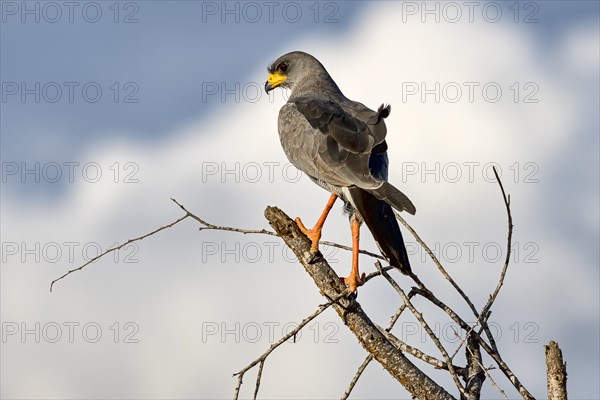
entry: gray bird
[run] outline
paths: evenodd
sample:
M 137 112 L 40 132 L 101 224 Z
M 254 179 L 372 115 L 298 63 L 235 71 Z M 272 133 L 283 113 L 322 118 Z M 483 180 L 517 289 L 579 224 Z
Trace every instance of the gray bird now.
M 342 279 L 352 293 L 364 283 L 365 274 L 360 275 L 358 266 L 359 244 L 359 230 L 362 222 L 366 223 L 383 255 L 391 265 L 400 269 L 404 274 L 412 275 L 403 239 L 392 208 L 414 214 L 416 210 L 409 198 L 388 182 L 388 163 L 385 118 L 389 116 L 391 108 L 382 104 L 375 112 L 364 105 L 346 98 L 320 62 L 308 53 L 297 51 L 283 55 L 268 67 L 269 75 L 265 87 L 266 93 L 277 87 L 289 88 L 291 92 L 288 102 L 280 109 L 278 123 L 280 142 L 287 157 L 293 165 L 308 175 L 313 181 L 332 194 L 320 218 L 312 229 L 307 229 L 299 218 L 295 218 L 298 226 L 312 241 L 311 252 L 316 255 L 323 225 L 338 196 L 343 200 L 350 219 L 352 235 L 352 269 L 349 277 Z

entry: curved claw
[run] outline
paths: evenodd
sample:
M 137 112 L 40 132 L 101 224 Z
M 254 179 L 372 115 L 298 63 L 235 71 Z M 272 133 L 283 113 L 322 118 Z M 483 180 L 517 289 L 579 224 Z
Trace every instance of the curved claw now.
M 321 254 L 319 250 L 317 250 L 317 252 L 311 254 L 311 258 L 308 260 L 308 264 L 312 264 L 316 262 Z
M 314 257 L 319 251 L 319 241 L 321 237 L 321 233 L 322 231 L 321 227 L 317 226 L 311 229 L 307 229 L 299 217 L 295 217 L 295 221 L 298 227 L 312 242 L 311 247 L 311 253 L 313 256 L 310 261 L 314 261 Z
M 363 273 L 359 276 L 358 274 L 351 274 L 349 277 L 345 278 L 340 278 L 343 282 L 348 288 L 351 293 L 355 293 L 356 292 L 358 287 L 363 285 L 366 281 L 366 277 L 365 273 Z

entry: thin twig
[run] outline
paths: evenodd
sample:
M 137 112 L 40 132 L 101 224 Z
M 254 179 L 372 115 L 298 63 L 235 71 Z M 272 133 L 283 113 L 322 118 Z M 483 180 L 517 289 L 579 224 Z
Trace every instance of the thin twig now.
M 58 278 L 52 281 L 50 285 L 50 291 L 52 293 L 53 285 L 67 276 L 77 271 L 81 270 L 90 264 L 110 253 L 114 251 L 118 250 L 134 242 L 142 240 L 159 232 L 165 229 L 172 227 L 190 216 L 191 215 L 187 214 L 168 224 L 163 226 L 153 231 L 136 238 L 129 240 L 98 255 L 90 260 L 79 267 L 68 271 Z
M 461 296 L 475 313 L 478 311 L 470 299 L 466 294 L 448 273 L 431 249 L 429 247 L 417 233 L 412 227 L 400 214 L 395 211 L 396 218 L 400 221 L 405 228 L 408 229 L 415 239 L 423 248 L 427 253 L 442 274 L 449 282 Z
M 468 305 L 471 310 L 478 321 L 481 320 L 477 309 L 471 300 L 445 269 L 437 257 L 429 247 L 417 233 L 408 222 L 405 221 L 399 213 L 395 212 L 396 217 L 403 225 L 403 226 L 409 230 L 415 239 L 423 248 L 445 278 L 454 288 L 458 292 Z M 498 351 L 491 331 L 487 325 L 484 328 L 489 341 L 494 351 Z
M 528 390 L 521 384 L 520 380 L 516 377 L 512 371 L 497 352 L 493 351 L 483 339 L 479 336 L 477 336 L 479 343 L 484 349 L 494 360 L 500 369 L 513 385 L 519 392 L 524 399 L 529 400 L 534 400 L 534 398 Z
M 487 303 L 482 310 L 481 315 L 485 315 L 489 311 L 493 304 L 503 284 L 508 267 L 510 262 L 513 225 L 511 212 L 510 205 L 510 195 L 506 195 L 503 185 L 499 177 L 495 167 L 493 167 L 493 170 L 501 190 L 507 214 L 508 224 L 507 247 L 507 252 L 504 264 L 501 273 L 498 284 L 493 293 L 490 297 Z
M 470 334 L 473 330 L 475 326 L 471 326 L 470 330 L 466 333 L 465 337 L 463 339 L 455 330 L 455 335 L 461 339 L 461 341 L 459 345 L 451 355 L 450 358 L 453 360 L 459 351 L 465 343 L 467 340 Z
M 257 377 L 254 395 L 254 400 L 257 397 L 263 366 L 266 359 L 270 354 L 273 351 L 282 344 L 294 336 L 307 324 L 336 302 L 346 295 L 346 293 L 341 293 L 338 297 L 327 303 L 319 306 L 316 311 L 301 321 L 298 326 L 269 347 L 262 355 L 238 372 L 233 375 L 238 377 L 237 385 L 236 385 L 234 393 L 234 400 L 238 399 L 239 393 L 241 387 L 244 374 L 253 367 L 260 363 L 259 370 Z
M 409 309 L 421 324 L 443 356 L 447 363 L 450 374 L 461 394 L 465 395 L 464 388 L 460 381 L 447 352 L 437 337 L 424 319 L 421 313 L 417 311 L 406 294 L 387 272 L 383 270 L 379 260 L 375 264 L 377 269 L 388 281 L 401 297 Z
M 509 400 L 509 399 L 503 389 L 497 384 L 489 373 L 488 371 L 493 368 L 489 367 L 485 368 L 480 362 L 479 365 L 482 369 L 484 372 L 486 376 L 494 387 L 498 390 L 505 400 Z
M 437 369 L 442 369 L 450 371 L 450 367 L 449 367 L 447 362 L 438 359 L 423 352 L 417 348 L 413 347 L 402 341 L 390 332 L 385 332 L 384 335 L 397 347 L 401 350 L 412 355 L 417 358 L 431 365 Z M 452 365 L 457 375 L 464 377 L 465 368 L 456 365 Z
M 253 399 L 256 400 L 257 398 L 258 393 L 260 385 L 263 369 L 265 363 L 265 359 L 264 359 L 260 362 L 256 380 L 255 389 Z
M 474 329 L 477 323 L 477 321 L 473 326 L 469 326 L 456 312 L 440 300 L 429 290 L 421 288 L 413 288 L 414 293 L 420 295 L 435 305 L 443 311 L 463 329 L 467 332 L 467 334 L 460 345 L 453 353 L 449 358 L 453 360 L 457 353 L 468 336 Z
M 199 230 L 218 230 L 235 232 L 245 234 L 261 234 L 278 237 L 278 236 L 275 232 L 264 229 L 244 229 L 233 227 L 214 225 L 199 217 L 185 208 L 185 207 L 174 199 L 170 199 L 174 202 L 189 216 L 203 225 Z M 320 244 L 338 248 L 343 250 L 352 251 L 351 247 L 328 241 L 320 241 Z M 385 260 L 383 256 L 364 250 L 359 250 L 359 253 L 378 259 Z
M 452 360 L 455 357 L 467 340 L 470 334 L 474 331 L 476 327 L 480 325 L 480 321 L 478 320 L 471 325 L 464 338 L 461 337 L 461 341 L 451 356 Z M 485 328 L 487 325 L 487 318 L 490 314 L 490 313 L 482 319 L 480 331 L 475 334 L 480 335 L 481 335 L 481 332 L 486 329 Z M 459 338 L 461 336 L 456 333 L 456 334 Z
M 360 365 L 350 383 L 344 394 L 341 398 L 341 400 L 347 400 L 359 379 L 366 368 L 374 358 L 372 354 L 369 354 L 365 359 L 361 365 Z
M 373 271 L 375 272 L 370 273 L 365 276 L 365 283 L 374 278 L 381 275 L 381 272 L 377 271 Z M 392 266 L 387 266 L 382 268 L 384 271 L 388 271 L 396 268 Z
M 470 347 L 471 346 L 467 346 L 466 349 L 469 354 L 471 358 L 475 360 L 479 368 L 485 375 L 496 389 L 498 390 L 505 400 L 509 400 L 505 392 L 496 383 L 489 373 L 488 371 L 492 369 L 493 369 L 493 367 L 489 367 L 487 368 L 483 366 L 480 357 L 477 357 L 473 352 Z M 478 399 L 480 394 L 478 390 L 476 399 L 477 397 Z M 457 334 L 456 331 L 455 334 Z
M 210 223 L 191 212 L 175 199 L 170 199 L 181 208 L 185 213 L 185 215 L 168 224 L 154 230 L 137 238 L 131 239 L 98 255 L 82 265 L 76 268 L 70 270 L 58 278 L 52 281 L 50 285 L 50 293 L 55 283 L 63 279 L 69 275 L 86 267 L 90 264 L 96 261 L 114 251 L 119 250 L 131 243 L 138 241 L 153 235 L 163 230 L 171 227 L 189 217 L 203 225 L 198 230 L 217 230 L 235 232 L 245 234 L 261 234 L 278 237 L 278 235 L 274 232 L 263 229 L 244 229 L 232 227 L 215 225 Z M 352 251 L 351 247 L 328 241 L 320 241 L 321 244 L 337 248 L 348 251 Z M 359 250 L 359 253 L 378 259 L 385 260 L 383 256 L 364 250 Z M 367 280 L 379 275 L 379 273 L 371 273 L 367 278 Z
M 495 341 L 487 323 L 490 309 L 502 286 L 510 258 L 512 235 L 513 228 L 510 207 L 510 196 L 506 195 L 503 186 L 495 168 L 494 170 L 495 175 L 500 187 L 507 212 L 509 225 L 509 229 L 507 241 L 507 255 L 498 285 L 480 314 L 479 314 L 470 300 L 452 279 L 439 262 L 433 253 L 420 238 L 412 228 L 400 215 L 396 214 L 399 221 L 414 235 L 416 240 L 424 247 L 440 271 L 465 300 L 484 329 L 490 342 L 489 346 L 480 335 L 477 335 L 477 339 L 483 348 L 494 360 L 505 375 L 513 385 L 525 399 L 534 399 L 531 394 L 521 383 L 501 357 L 497 348 Z M 453 312 L 454 316 L 449 314 L 466 332 L 472 329 L 457 315 Z M 440 302 L 437 303 L 439 307 L 448 312 L 448 308 Z
M 189 216 L 204 226 L 200 227 L 199 230 L 216 230 L 229 231 L 241 233 L 246 234 L 264 234 L 273 236 L 277 236 L 274 232 L 268 231 L 264 229 L 254 230 L 223 226 L 218 226 L 210 223 L 203 219 L 186 209 L 183 205 L 173 198 L 170 199 L 176 204 Z
M 477 320 L 472 329 L 480 323 L 486 333 L 492 349 L 497 353 L 499 352 L 494 338 L 485 318 L 488 314 L 490 309 L 498 294 L 504 280 L 510 259 L 513 226 L 512 221 L 512 217 L 510 209 L 510 195 L 506 195 L 503 185 L 495 167 L 493 167 L 494 174 L 500 187 L 507 212 L 508 222 L 507 253 L 504 266 L 497 286 L 481 313 L 479 313 L 470 299 L 448 273 L 431 250 L 415 231 L 402 217 L 399 213 L 395 212 L 396 218 L 409 230 L 416 240 L 426 251 L 438 269 L 442 274 L 463 298 L 470 308 Z M 461 344 L 455 353 L 463 346 Z
M 503 360 L 499 353 L 493 349 L 491 347 L 480 335 L 475 335 L 479 343 L 483 348 L 494 360 L 505 375 L 513 385 L 525 399 L 531 399 L 535 398 L 531 394 L 522 384 L 505 362 Z M 448 314 L 461 328 L 467 332 L 470 331 L 470 326 L 451 309 L 438 299 L 429 291 L 427 291 L 418 293 L 428 298 L 433 304 L 437 306 Z

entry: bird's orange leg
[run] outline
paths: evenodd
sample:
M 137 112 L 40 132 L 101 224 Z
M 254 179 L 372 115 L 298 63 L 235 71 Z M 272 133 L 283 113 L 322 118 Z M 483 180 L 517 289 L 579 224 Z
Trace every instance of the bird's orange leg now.
M 311 250 L 312 255 L 318 252 L 319 241 L 321 237 L 321 233 L 323 225 L 326 219 L 338 196 L 334 194 L 332 194 L 329 199 L 327 204 L 322 214 L 319 219 L 315 225 L 312 229 L 307 229 L 302 222 L 299 217 L 295 218 L 295 222 L 296 222 L 300 230 L 312 241 Z
M 357 287 L 362 286 L 365 282 L 365 272 L 361 276 L 359 273 L 358 260 L 359 262 L 359 243 L 360 227 L 360 223 L 357 218 L 352 218 L 351 222 L 352 240 L 352 267 L 351 272 L 349 277 L 343 278 L 343 282 L 348 286 L 350 292 L 354 293 L 357 289 Z

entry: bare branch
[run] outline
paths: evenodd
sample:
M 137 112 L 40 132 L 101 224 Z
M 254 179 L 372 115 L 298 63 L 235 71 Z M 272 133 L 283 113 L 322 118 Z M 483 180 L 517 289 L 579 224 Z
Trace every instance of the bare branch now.
M 509 399 L 503 389 L 497 384 L 489 373 L 488 371 L 494 368 L 491 367 L 485 368 L 480 363 L 480 365 L 484 372 L 486 377 L 487 377 L 493 386 L 498 390 L 505 400 L 509 400 Z
M 478 313 L 476 308 L 470 299 L 458 284 L 454 280 L 449 274 L 438 259 L 433 252 L 429 247 L 412 227 L 399 213 L 395 211 L 396 218 L 400 221 L 405 228 L 412 234 L 415 239 L 427 253 L 437 267 L 440 272 L 445 278 L 454 288 L 461 296 L 469 306 L 474 313 Z
M 513 385 L 526 400 L 533 399 L 533 397 L 503 360 L 498 352 L 491 348 L 483 338 L 479 335 L 476 335 L 477 339 L 482 348 L 491 356 L 505 375 Z M 418 291 L 416 292 L 429 299 L 432 303 L 447 313 L 461 328 L 467 332 L 471 332 L 472 330 L 470 326 L 456 313 L 442 302 L 431 292 L 427 290 L 428 291 Z
M 52 281 L 50 285 L 50 291 L 52 293 L 53 285 L 67 276 L 77 271 L 81 270 L 90 264 L 110 253 L 120 249 L 134 242 L 142 240 L 157 233 L 161 231 L 172 227 L 190 216 L 191 215 L 187 214 L 168 224 L 163 226 L 153 231 L 136 238 L 129 240 L 98 255 L 79 267 L 68 271 L 64 274 L 58 278 Z
M 493 170 L 501 190 L 507 214 L 508 224 L 507 247 L 507 252 L 504 265 L 497 286 L 484 307 L 481 313 L 482 315 L 486 315 L 491 308 L 500 290 L 503 285 L 504 280 L 510 261 L 511 251 L 511 247 L 513 228 L 512 217 L 510 207 L 510 195 L 507 196 L 501 181 L 499 177 L 495 167 L 493 167 Z
M 199 217 L 188 210 L 181 204 L 174 199 L 170 199 L 174 202 L 188 215 L 204 226 L 200 227 L 199 230 L 215 230 L 228 231 L 246 234 L 261 234 L 278 237 L 278 235 L 274 232 L 263 229 L 244 229 L 233 227 L 214 225 Z M 352 251 L 351 247 L 328 241 L 320 241 L 320 244 L 337 248 L 348 251 Z M 359 250 L 359 253 L 378 259 L 385 260 L 383 256 L 364 250 Z
M 171 200 L 181 208 L 188 216 L 192 218 L 198 222 L 203 226 L 198 229 L 201 230 L 218 230 L 235 232 L 245 234 L 262 234 L 274 236 L 278 236 L 274 232 L 268 231 L 264 229 L 255 230 L 247 229 L 242 229 L 233 227 L 221 226 L 214 225 L 199 217 L 185 208 L 184 206 L 175 199 L 171 198 Z
M 497 389 L 505 400 L 509 400 L 504 391 L 494 380 L 488 371 L 495 368 L 491 366 L 487 368 L 482 365 L 481 358 L 481 351 L 478 356 L 470 346 L 477 345 L 477 343 L 472 344 L 466 346 L 467 352 L 467 358 L 469 363 L 473 363 L 477 364 L 477 367 L 474 367 L 473 372 L 477 373 L 479 369 L 479 373 L 483 373 L 483 376 L 479 375 L 476 379 L 482 384 L 483 384 L 484 377 L 487 377 L 495 388 Z M 479 400 L 479 394 L 478 397 L 473 397 L 478 400 Z M 475 340 L 476 336 L 471 335 Z M 479 386 L 479 392 L 481 389 Z
M 366 368 L 370 363 L 373 359 L 373 355 L 369 354 L 365 359 L 361 365 L 360 365 L 350 383 L 344 394 L 341 398 L 341 400 L 347 400 L 359 379 Z
M 365 283 L 374 278 L 381 275 L 381 272 L 379 271 L 375 271 L 371 273 L 370 273 L 365 276 Z M 392 266 L 388 266 L 381 268 L 385 271 L 388 271 L 394 269 L 396 269 Z
M 491 383 L 501 394 L 505 400 L 509 400 L 504 391 L 499 387 L 491 376 L 488 371 L 495 368 L 491 366 L 487 368 L 482 365 L 481 353 L 479 350 L 475 351 L 473 349 L 476 345 L 478 350 L 479 343 L 477 343 L 478 339 L 474 331 L 473 333 L 469 332 L 463 340 L 463 344 L 469 338 L 469 342 L 466 348 L 468 365 L 467 368 L 471 368 L 471 373 L 467 376 L 475 376 L 475 379 L 482 384 L 485 377 L 489 378 Z M 478 387 L 479 394 L 473 398 L 479 400 L 481 387 Z M 455 336 L 460 337 L 459 333 L 454 330 Z M 469 382 L 467 382 L 467 389 L 469 392 Z M 473 388 L 471 388 L 470 392 L 473 392 Z M 479 374 L 483 373 L 483 376 Z M 472 383 L 476 384 L 477 382 Z
M 548 345 L 544 346 L 546 359 L 547 371 L 548 400 L 567 400 L 567 377 L 566 364 L 563 360 L 562 351 L 556 342 L 550 341 Z
M 384 335 L 395 345 L 401 350 L 412 355 L 417 358 L 431 365 L 437 369 L 441 369 L 450 371 L 450 368 L 447 363 L 427 354 L 416 348 L 407 344 L 399 339 L 393 334 L 388 332 L 384 332 Z M 464 377 L 465 371 L 463 367 L 452 365 L 452 367 L 458 376 Z
M 232 375 L 238 377 L 237 384 L 234 393 L 234 399 L 238 399 L 239 393 L 241 387 L 244 374 L 253 367 L 260 363 L 259 370 L 257 377 L 254 395 L 254 400 L 256 398 L 260 384 L 260 381 L 265 360 L 275 349 L 288 340 L 293 337 L 307 324 L 319 315 L 333 304 L 340 300 L 346 293 L 341 293 L 332 300 L 327 303 L 322 305 L 314 312 L 300 322 L 298 326 L 269 347 L 263 354 L 240 371 Z
M 485 370 L 482 365 L 482 359 L 480 347 L 476 338 L 477 332 L 470 332 L 467 336 L 466 356 L 467 364 L 465 377 L 466 385 L 465 389 L 466 393 L 465 400 L 479 400 L 480 398 L 482 386 L 486 376 Z
M 410 225 L 404 220 L 400 214 L 394 211 L 397 219 L 408 229 L 418 242 L 426 251 L 438 269 L 466 302 L 477 319 L 477 322 L 481 323 L 492 348 L 495 352 L 499 352 L 494 338 L 485 319 L 481 316 L 487 316 L 492 305 L 496 298 L 503 283 L 504 279 L 510 259 L 511 251 L 512 232 L 513 228 L 512 219 L 510 208 L 510 196 L 507 197 L 500 178 L 495 167 L 492 167 L 502 193 L 508 217 L 508 225 L 507 254 L 498 285 L 481 313 L 479 313 L 470 299 L 448 273 L 431 250 Z
M 479 343 L 484 349 L 494 360 L 509 380 L 517 389 L 524 399 L 534 399 L 530 393 L 521 383 L 508 366 L 502 359 L 496 346 L 495 341 L 487 324 L 487 320 L 491 307 L 499 292 L 504 280 L 510 259 L 513 226 L 512 221 L 512 216 L 510 210 L 510 196 L 507 196 L 497 172 L 494 167 L 494 172 L 500 187 L 507 212 L 508 222 L 507 254 L 497 287 L 491 296 L 481 313 L 477 312 L 472 303 L 460 288 L 452 279 L 439 262 L 435 256 L 422 240 L 418 236 L 414 230 L 397 214 L 396 215 L 399 221 L 414 235 L 416 240 L 424 247 L 440 271 L 463 297 L 486 332 L 486 335 L 490 341 L 490 346 L 478 335 L 478 339 Z M 440 302 L 436 304 L 445 311 L 466 331 L 470 332 L 472 329 L 457 315 L 447 307 Z
M 457 332 L 454 333 L 458 336 L 456 337 L 461 337 L 461 341 L 451 356 L 452 360 L 460 350 L 470 336 L 473 331 L 474 333 L 474 331 L 479 324 L 479 321 L 475 321 L 470 327 L 463 339 Z M 478 335 L 480 335 L 483 330 L 487 327 L 488 327 L 487 322 L 487 318 L 490 314 L 489 312 L 488 315 L 484 317 L 481 323 L 481 328 L 477 334 Z
M 333 307 L 364 348 L 397 380 L 415 397 L 422 399 L 453 399 L 451 395 L 418 368 L 398 349 L 389 341 L 363 311 L 359 303 L 354 299 L 343 298 Z M 271 225 L 286 244 L 295 254 L 307 272 L 313 279 L 321 293 L 328 298 L 334 298 L 347 290 L 335 272 L 322 257 L 313 257 L 310 252 L 311 242 L 299 229 L 295 223 L 282 211 L 274 207 L 267 207 L 265 215 Z
M 360 378 L 362 374 L 373 358 L 372 354 L 369 354 L 365 359 L 361 365 L 357 370 L 347 389 L 341 399 L 346 400 L 351 393 L 354 387 Z M 396 312 L 391 318 L 385 330 L 386 332 L 390 332 L 393 327 L 406 307 L 406 303 L 402 303 Z M 407 297 L 411 298 L 414 296 L 414 292 L 410 291 Z M 383 269 L 390 269 L 394 267 L 387 267 Z M 381 274 L 377 271 L 377 275 Z
M 321 306 L 295 329 L 269 347 L 265 353 L 233 376 L 239 376 L 233 398 L 238 399 L 244 373 L 259 364 L 253 399 L 257 398 L 266 357 L 280 345 L 295 335 L 309 322 L 331 305 L 369 353 L 352 380 L 343 398 L 347 398 L 370 361 L 374 358 L 415 397 L 423 399 L 451 399 L 451 395 L 408 360 L 402 352 L 407 352 L 437 368 L 448 369 L 463 399 L 479 399 L 482 384 L 487 376 L 504 397 L 504 392 L 495 383 L 481 362 L 480 346 L 491 356 L 506 376 L 525 399 L 534 399 L 502 360 L 487 322 L 491 308 L 503 284 L 510 260 L 513 225 L 509 199 L 494 167 L 494 171 L 500 187 L 507 212 L 508 222 L 507 255 L 497 285 L 480 314 L 465 293 L 447 272 L 433 253 L 407 222 L 397 213 L 397 218 L 413 235 L 430 256 L 441 273 L 464 299 L 478 320 L 471 326 L 429 291 L 416 275 L 411 276 L 420 288 L 414 288 L 407 296 L 387 272 L 392 266 L 383 267 L 377 260 L 377 270 L 366 277 L 367 281 L 382 274 L 405 301 L 392 318 L 385 330 L 371 321 L 353 297 L 348 298 L 346 288 L 321 255 L 315 259 L 310 253 L 310 242 L 299 230 L 296 224 L 279 209 L 270 207 L 265 210 L 265 215 L 276 232 L 260 229 L 243 229 L 212 224 L 192 213 L 174 199 L 170 199 L 186 213 L 171 223 L 105 251 L 79 267 L 68 271 L 50 283 L 51 293 L 54 284 L 72 273 L 80 270 L 108 254 L 169 228 L 188 218 L 192 218 L 201 224 L 199 230 L 220 230 L 246 234 L 261 234 L 280 237 L 294 252 L 321 292 L 330 302 Z M 410 302 L 410 298 L 417 292 L 448 314 L 466 333 L 465 338 L 451 358 L 423 317 Z M 439 360 L 401 341 L 389 332 L 406 306 L 410 309 L 439 349 L 445 360 Z M 466 341 L 467 368 L 453 365 L 451 360 Z M 321 244 L 351 251 L 350 247 L 322 240 Z M 383 256 L 360 249 L 360 253 L 382 260 Z M 489 345 L 475 329 L 479 324 L 489 340 Z M 564 376 L 564 397 L 566 400 L 566 370 Z M 459 380 L 459 376 L 466 381 L 466 389 Z M 547 376 L 550 394 L 550 369 Z M 547 359 L 550 350 L 546 347 Z
M 427 253 L 437 267 L 440 272 L 444 277 L 462 297 L 468 305 L 471 310 L 479 322 L 480 320 L 480 316 L 475 306 L 470 299 L 458 284 L 454 280 L 446 270 L 430 248 L 421 238 L 408 222 L 406 222 L 400 214 L 394 211 L 397 219 L 402 223 L 405 228 L 409 230 L 415 239 L 423 248 Z M 497 352 L 497 348 L 492 333 L 486 323 L 484 329 L 492 347 Z
M 424 319 L 422 313 L 417 311 L 406 294 L 387 272 L 382 270 L 381 265 L 378 260 L 375 264 L 376 267 L 392 286 L 401 297 L 406 305 L 423 327 L 438 349 L 445 359 L 450 374 L 461 394 L 464 395 L 464 388 L 459 379 L 458 375 L 453 367 L 452 362 L 447 352 L 437 337 Z
M 100 254 L 77 268 L 72 269 L 50 283 L 50 293 L 54 284 L 71 274 L 84 268 L 110 253 L 121 249 L 129 244 L 143 239 L 153 235 L 163 230 L 171 227 L 189 217 L 203 225 L 198 230 L 217 230 L 235 232 L 245 234 L 261 234 L 278 237 L 278 235 L 274 232 L 263 229 L 244 229 L 232 227 L 214 225 L 199 217 L 195 214 L 186 209 L 183 205 L 173 198 L 170 199 L 185 212 L 185 215 L 179 218 L 171 223 L 161 227 L 141 236 L 127 241 Z M 348 251 L 352 251 L 351 247 L 332 242 L 324 241 L 320 241 L 321 244 L 337 248 Z M 367 255 L 374 258 L 384 260 L 383 256 L 364 250 L 359 250 L 359 253 Z M 367 280 L 379 275 L 377 272 L 368 275 Z
M 257 375 L 256 381 L 254 394 L 253 399 L 256 400 L 257 398 L 258 393 L 262 376 L 263 367 L 264 367 L 265 360 L 262 360 L 259 365 L 259 369 Z

